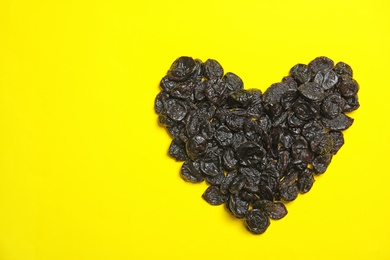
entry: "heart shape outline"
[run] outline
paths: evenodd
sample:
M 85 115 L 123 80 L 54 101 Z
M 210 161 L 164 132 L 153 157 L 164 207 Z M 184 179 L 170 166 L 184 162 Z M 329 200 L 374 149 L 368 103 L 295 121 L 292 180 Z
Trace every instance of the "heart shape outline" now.
M 315 182 L 314 175 L 325 173 L 333 157 L 344 143 L 343 131 L 352 125 L 354 119 L 344 114 L 356 110 L 360 105 L 358 99 L 359 84 L 352 78 L 353 74 L 351 67 L 343 62 L 335 64 L 330 58 L 319 56 L 307 64 L 297 64 L 290 69 L 289 75 L 284 77 L 281 82 L 273 84 L 263 93 L 257 89 L 244 89 L 244 83 L 240 77 L 230 72 L 225 74 L 221 65 L 215 60 L 209 59 L 205 62 L 185 56 L 176 59 L 160 83 L 161 91 L 155 98 L 155 110 L 158 115 L 159 124 L 167 129 L 169 134 L 173 139 L 169 149 L 169 155 L 178 161 L 184 161 L 179 175 L 186 181 L 196 183 L 205 181 L 210 185 L 202 196 L 211 206 L 224 204 L 228 212 L 235 217 L 244 219 L 244 225 L 253 234 L 263 234 L 270 224 L 269 219 L 282 219 L 288 212 L 283 202 L 295 200 L 299 193 L 307 193 Z

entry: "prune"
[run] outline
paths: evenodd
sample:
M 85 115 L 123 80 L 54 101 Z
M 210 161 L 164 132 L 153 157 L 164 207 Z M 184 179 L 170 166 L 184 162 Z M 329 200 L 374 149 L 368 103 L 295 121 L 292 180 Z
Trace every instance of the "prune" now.
M 233 194 L 229 196 L 229 198 L 227 206 L 231 213 L 231 214 L 237 218 L 244 218 L 246 214 L 248 211 L 249 203 L 241 198 L 238 194 Z
M 287 215 L 287 210 L 284 204 L 280 202 L 275 202 L 271 205 L 272 206 L 268 208 L 267 213 L 270 218 L 276 220 L 278 220 L 282 218 L 286 215 Z
M 225 169 L 226 170 L 228 171 L 236 169 L 237 167 L 238 160 L 235 157 L 234 153 L 232 149 L 226 149 L 222 157 L 222 162 Z
M 272 104 L 279 103 L 279 102 L 283 95 L 286 91 L 291 89 L 291 88 L 288 84 L 284 83 L 276 83 L 274 84 L 273 84 L 264 92 L 263 97 L 263 102 L 270 104 Z
M 155 103 L 155 110 L 157 113 L 161 113 L 165 106 L 165 104 L 168 98 L 169 98 L 169 94 L 163 91 L 156 96 Z
M 294 104 L 293 110 L 295 117 L 299 118 L 300 119 L 304 121 L 300 124 L 304 124 L 306 120 L 307 121 L 315 118 L 315 115 L 316 117 L 315 111 L 313 111 L 309 103 L 299 103 L 295 105 Z
M 311 149 L 314 153 L 319 154 L 327 154 L 331 152 L 333 148 L 334 142 L 334 141 L 331 135 L 327 134 L 317 134 L 312 140 L 310 144 Z
M 287 214 L 287 210 L 284 204 L 280 202 L 274 202 L 267 200 L 258 200 L 253 203 L 253 209 L 259 209 L 266 213 L 271 219 L 277 220 L 282 218 Z
M 307 168 L 298 175 L 297 187 L 300 193 L 307 193 L 312 187 L 315 180 L 311 170 L 308 168 Z
M 338 77 L 336 73 L 332 70 L 323 70 L 318 72 L 314 78 L 314 82 L 318 83 L 324 90 L 328 90 L 335 86 L 338 81 Z
M 207 99 L 215 105 L 221 103 L 225 100 L 227 96 L 226 91 L 226 84 L 220 80 L 210 80 L 208 81 L 204 81 L 205 87 L 205 88 L 204 92 Z
M 193 94 L 195 86 L 193 82 L 179 82 L 179 83 L 174 86 L 174 87 L 170 92 L 170 96 L 175 98 L 182 99 L 189 99 L 193 100 Z
M 344 142 L 344 138 L 342 132 L 338 131 L 330 131 L 329 134 L 333 139 L 333 147 L 331 151 L 331 154 L 336 154 L 341 147 L 343 146 Z
M 345 102 L 345 101 L 340 95 L 335 93 L 336 94 L 331 94 L 324 99 L 321 106 L 321 113 L 327 118 L 332 119 L 339 115 L 343 110 Z
M 199 168 L 198 170 L 197 168 L 191 160 L 186 160 L 183 164 L 180 172 L 180 176 L 186 181 L 190 182 L 195 183 L 203 182 L 204 180 Z
M 245 176 L 246 180 L 254 184 L 254 185 L 258 185 L 260 181 L 261 175 L 260 171 L 255 168 L 251 167 L 241 167 L 238 172 L 244 176 Z
M 302 134 L 305 138 L 307 141 L 311 141 L 314 137 L 320 134 L 324 134 L 325 133 L 325 129 L 323 125 L 320 122 L 316 121 L 311 121 L 303 126 L 302 130 Z
M 292 201 L 296 199 L 298 195 L 299 191 L 298 187 L 297 187 L 296 183 L 295 183 L 291 185 L 281 189 L 280 191 L 280 195 L 283 200 L 288 201 Z
M 180 140 L 181 139 L 176 138 L 174 139 L 173 139 L 169 148 L 169 155 L 178 161 L 184 161 L 188 159 L 188 156 L 185 149 L 185 143 Z
M 196 160 L 197 158 L 201 156 L 206 152 L 207 140 L 202 136 L 194 136 L 190 138 L 189 139 L 186 144 L 186 150 L 187 154 L 192 160 Z
M 226 124 L 230 130 L 231 129 L 233 131 L 238 131 L 242 130 L 244 124 L 245 118 L 245 117 L 239 114 L 232 112 L 231 112 L 227 114 L 226 120 Z
M 290 76 L 300 84 L 302 84 L 310 81 L 312 72 L 308 66 L 304 64 L 298 64 L 291 68 L 290 72 Z
M 344 137 L 342 131 L 351 126 L 353 119 L 344 114 L 357 109 L 360 105 L 358 99 L 359 84 L 352 78 L 352 68 L 341 61 L 335 65 L 329 58 L 319 57 L 311 61 L 308 65 L 298 64 L 291 68 L 289 76 L 284 77 L 282 81 L 271 85 L 263 94 L 260 90 L 243 88 L 243 81 L 236 74 L 229 72 L 225 74 L 221 65 L 215 60 L 209 59 L 203 64 L 200 60 L 182 56 L 176 59 L 160 82 L 161 91 L 154 100 L 154 109 L 158 116 L 158 123 L 165 128 L 173 139 L 167 153 L 177 161 L 184 161 L 180 171 L 180 176 L 184 181 L 195 183 L 206 181 L 207 188 L 201 197 L 211 205 L 219 205 L 224 204 L 227 211 L 236 218 L 244 218 L 244 224 L 248 230 L 254 234 L 261 234 L 269 227 L 270 219 L 281 219 L 288 213 L 284 204 L 297 198 L 298 194 L 310 192 L 315 180 L 314 175 L 323 174 L 330 164 L 332 158 L 344 144 Z
M 342 112 L 351 112 L 359 108 L 360 106 L 357 95 L 354 95 L 354 96 L 346 98 L 345 97 L 345 101 L 346 101 Z
M 196 62 L 191 57 L 187 57 L 183 56 L 175 60 L 171 66 L 167 74 L 169 79 L 171 80 L 178 81 L 183 81 L 187 79 L 195 70 L 197 66 L 196 67 Z
M 184 103 L 178 100 L 172 99 L 170 99 L 166 101 L 166 112 L 168 116 L 169 117 L 174 120 L 177 121 L 181 121 L 186 116 L 187 112 L 187 108 Z
M 208 79 L 220 79 L 223 77 L 224 71 L 222 67 L 218 61 L 211 59 L 209 59 L 203 64 L 204 68 L 204 77 Z
M 221 173 L 215 176 L 211 176 L 207 175 L 205 177 L 206 183 L 209 185 L 220 185 L 223 181 L 225 177 L 225 176 L 221 171 Z
M 236 194 L 244 187 L 245 183 L 245 177 L 241 175 L 237 175 L 232 181 L 229 186 L 229 190 L 230 194 Z
M 227 101 L 229 106 L 233 108 L 246 108 L 251 104 L 252 100 L 252 95 L 249 91 L 242 89 L 238 89 L 240 90 L 237 90 L 230 95 L 228 97 Z
M 245 166 L 248 166 L 260 163 L 260 162 L 264 161 L 266 152 L 265 151 L 259 144 L 252 142 L 244 142 L 237 150 L 236 156 L 239 158 L 239 163 Z
M 348 76 L 344 75 L 342 75 L 337 86 L 337 87 L 339 91 L 342 96 L 347 98 L 356 95 L 359 89 L 359 85 L 358 84 L 355 80 Z
M 171 80 L 169 76 L 165 76 L 165 78 L 164 76 L 160 82 L 160 87 L 164 90 L 168 92 L 170 92 L 174 87 L 177 83 L 176 81 Z
M 215 176 L 219 175 L 224 172 L 223 171 L 219 166 L 218 163 L 210 159 L 208 160 L 201 160 L 200 167 L 201 171 L 206 175 L 211 176 Z
M 309 148 L 307 141 L 302 137 L 298 137 L 292 145 L 291 150 L 292 157 L 295 159 L 298 159 L 304 162 L 305 162 L 309 163 L 311 160 L 313 156 L 312 153 Z
M 202 196 L 209 204 L 214 205 L 219 205 L 224 204 L 227 200 L 227 196 L 221 193 L 218 187 L 211 185 L 213 186 L 209 186 L 203 194 Z
M 309 100 L 312 101 L 320 101 L 325 97 L 325 93 L 324 90 L 318 83 L 314 82 L 308 82 L 298 87 L 298 90 L 301 94 L 303 96 Z
M 265 232 L 268 227 L 269 227 L 270 223 L 269 219 L 265 212 L 260 209 L 251 209 L 245 217 L 244 222 L 245 227 L 252 233 L 255 234 L 261 234 Z
M 237 172 L 233 171 L 231 171 L 226 175 L 224 179 L 220 185 L 220 190 L 222 194 L 229 194 L 228 188 L 229 190 L 230 185 L 237 176 Z
M 338 62 L 335 66 L 334 71 L 339 75 L 346 75 L 351 77 L 353 76 L 353 72 L 351 67 L 347 64 L 343 62 Z
M 224 125 L 220 125 L 216 130 L 214 134 L 215 139 L 219 142 L 220 145 L 224 147 L 230 145 L 232 141 L 233 137 L 233 133 L 231 132 L 229 128 Z
M 325 172 L 328 167 L 330 163 L 332 158 L 331 154 L 323 154 L 318 156 L 314 159 L 312 164 L 314 169 L 316 172 L 321 174 Z
M 294 78 L 290 76 L 287 76 L 283 78 L 282 81 L 283 83 L 287 84 L 290 88 L 290 89 L 294 90 L 297 89 L 298 85 L 298 84 Z
M 326 128 L 327 128 L 330 130 L 344 130 L 350 127 L 352 124 L 354 120 L 351 118 L 343 114 L 339 114 L 338 116 L 332 119 L 324 118 L 322 118 L 322 122 Z
M 235 74 L 230 72 L 229 72 L 225 74 L 222 79 L 223 82 L 226 83 L 227 88 L 231 91 L 234 91 L 239 89 L 243 89 L 243 82 L 241 78 Z
M 330 59 L 326 57 L 322 56 L 323 57 L 318 57 L 311 61 L 308 65 L 308 66 L 314 74 L 322 70 L 329 70 L 333 68 L 334 64 L 334 62 Z

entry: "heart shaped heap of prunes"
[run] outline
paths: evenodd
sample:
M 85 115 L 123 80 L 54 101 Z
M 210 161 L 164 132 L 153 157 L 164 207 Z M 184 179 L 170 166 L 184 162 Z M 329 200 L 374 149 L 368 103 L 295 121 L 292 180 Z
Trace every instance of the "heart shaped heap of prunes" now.
M 357 109 L 359 105 L 357 93 L 359 89 L 358 83 L 352 78 L 352 70 L 350 66 L 342 62 L 336 64 L 328 57 L 319 57 L 307 64 L 298 64 L 292 67 L 289 73 L 282 81 L 272 85 L 263 93 L 257 89 L 244 89 L 241 78 L 230 72 L 225 74 L 221 65 L 215 60 L 209 59 L 205 62 L 189 57 L 180 57 L 174 61 L 167 73 L 160 83 L 161 91 L 155 99 L 155 110 L 158 114 L 159 124 L 165 127 L 173 140 L 169 148 L 169 155 L 178 161 L 184 161 L 179 175 L 186 181 L 196 183 L 205 181 L 209 185 L 202 196 L 211 206 L 224 204 L 228 212 L 237 218 L 243 218 L 246 229 L 255 234 L 261 234 L 269 227 L 270 219 L 282 219 L 287 213 L 284 203 L 296 199 L 299 193 L 307 193 L 313 185 L 315 175 L 324 173 L 334 156 L 344 143 L 343 131 L 352 125 L 353 119 L 344 114 Z

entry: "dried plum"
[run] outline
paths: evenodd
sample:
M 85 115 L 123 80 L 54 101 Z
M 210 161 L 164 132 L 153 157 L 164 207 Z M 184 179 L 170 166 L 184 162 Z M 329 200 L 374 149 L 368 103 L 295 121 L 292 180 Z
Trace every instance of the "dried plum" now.
M 211 205 L 219 205 L 224 204 L 227 200 L 227 196 L 221 193 L 218 187 L 216 186 L 210 185 L 203 194 L 202 197 Z
M 350 127 L 352 124 L 354 120 L 344 114 L 339 114 L 338 116 L 332 119 L 324 118 L 322 118 L 322 122 L 326 128 L 327 128 L 330 130 L 344 130 Z
M 302 84 L 310 81 L 311 80 L 312 72 L 308 66 L 304 64 L 298 64 L 291 68 L 290 72 L 290 76 L 296 81 L 300 84 Z
M 255 234 L 261 234 L 265 232 L 268 227 L 269 227 L 270 223 L 269 219 L 265 212 L 259 209 L 251 209 L 245 217 L 244 222 L 245 227 L 252 233 Z
M 193 161 L 189 160 L 186 160 L 183 164 L 180 172 L 180 176 L 186 181 L 194 183 L 204 182 L 204 178 L 202 175 L 200 171 L 201 170 L 197 168 Z
M 220 79 L 223 77 L 224 71 L 222 67 L 218 61 L 211 59 L 209 59 L 203 64 L 204 68 L 204 77 L 208 79 Z
M 321 113 L 327 118 L 332 119 L 339 115 L 343 110 L 345 105 L 345 100 L 338 94 L 334 93 L 327 96 L 323 101 L 321 107 Z
M 325 93 L 324 90 L 318 83 L 314 82 L 308 82 L 298 87 L 298 90 L 301 94 L 303 96 L 309 100 L 312 101 L 320 101 L 325 97 Z
M 326 57 L 322 56 L 316 58 L 309 63 L 308 66 L 314 74 L 322 70 L 328 70 L 333 68 L 334 66 L 334 62 L 330 59 Z
M 187 57 L 183 56 L 175 60 L 171 66 L 167 74 L 169 79 L 171 80 L 178 81 L 183 81 L 187 79 L 194 72 L 196 68 L 196 62 L 191 57 Z

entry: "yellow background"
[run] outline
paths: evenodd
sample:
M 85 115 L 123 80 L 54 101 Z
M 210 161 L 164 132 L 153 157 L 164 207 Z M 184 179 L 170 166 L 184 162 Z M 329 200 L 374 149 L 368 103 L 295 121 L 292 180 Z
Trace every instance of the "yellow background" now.
M 389 116 L 390 4 L 387 0 L 343 1 L 210 1 L 110 1 L 88 0 L 46 1 L 0 0 L 0 260 L 167 259 L 390 259 L 390 225 Z M 180 165 L 166 155 L 171 140 L 165 130 L 158 126 L 153 106 L 159 83 L 173 61 L 182 54 L 205 60 L 211 58 L 218 60 L 227 72 L 232 71 L 243 79 L 246 88 L 259 88 L 264 91 L 271 84 L 280 81 L 296 63 L 307 63 L 315 57 L 323 55 L 350 64 L 354 70 L 354 77 L 360 84 L 360 109 L 350 115 L 356 120 L 345 134 L 345 145 L 334 158 L 326 173 L 318 178 L 311 191 L 287 205 L 289 213 L 284 219 L 272 222 L 265 235 L 255 236 L 246 231 L 241 220 L 232 219 L 223 208 L 210 206 L 201 199 L 206 184 L 196 185 L 184 182 L 179 176 Z

